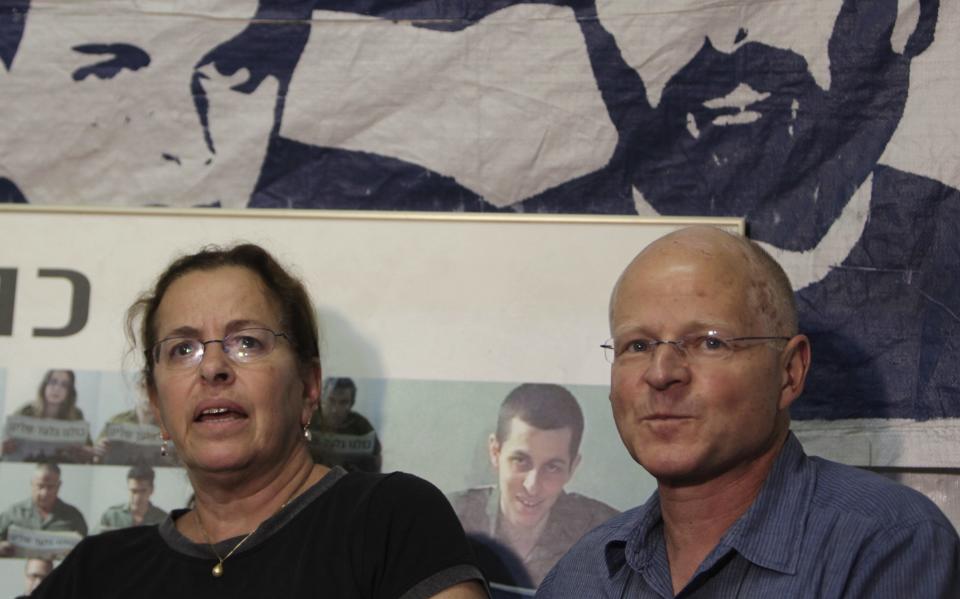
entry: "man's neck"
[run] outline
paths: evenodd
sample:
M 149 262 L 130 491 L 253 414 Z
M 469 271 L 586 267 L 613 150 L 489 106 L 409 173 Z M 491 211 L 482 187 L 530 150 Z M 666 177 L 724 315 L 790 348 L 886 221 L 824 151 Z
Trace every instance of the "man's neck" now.
M 139 507 L 135 505 L 130 505 L 129 508 L 135 524 L 141 523 L 149 507 L 149 503 Z
M 692 485 L 675 485 L 668 481 L 659 481 L 658 488 L 662 518 L 664 523 L 664 534 L 674 593 L 678 593 L 687 585 L 702 562 L 716 546 L 723 535 L 751 506 L 761 490 L 786 439 L 786 432 L 766 452 L 751 461 L 700 484 Z
M 539 540 L 545 528 L 548 517 L 544 518 L 533 527 L 520 527 L 510 524 L 501 512 L 498 518 L 498 525 L 497 536 L 505 540 L 510 547 L 524 562 L 527 559 Z

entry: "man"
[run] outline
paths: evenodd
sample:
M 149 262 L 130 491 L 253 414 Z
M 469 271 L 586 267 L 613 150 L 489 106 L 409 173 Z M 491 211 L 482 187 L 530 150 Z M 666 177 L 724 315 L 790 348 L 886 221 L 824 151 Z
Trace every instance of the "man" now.
M 101 431 L 94 446 L 94 463 L 121 465 L 142 464 L 157 466 L 174 466 L 178 464 L 175 447 L 169 446 L 166 455 L 156 450 L 155 440 L 160 437 L 160 431 L 149 403 L 145 397 L 140 397 L 137 401 L 134 409 L 117 413 L 109 419 Z
M 593 530 L 561 560 L 542 585 L 538 597 L 846 597 L 956 597 L 960 591 L 960 539 L 942 513 L 920 493 L 870 473 L 806 455 L 789 428 L 789 407 L 802 392 L 812 353 L 808 339 L 797 332 L 796 310 L 788 278 L 772 258 L 750 241 L 712 228 L 698 227 L 678 231 L 651 244 L 629 264 L 614 288 L 610 304 L 612 362 L 610 398 L 617 427 L 630 455 L 658 480 L 658 491 L 644 504 Z
M 127 486 L 129 493 L 129 502 L 109 507 L 101 517 L 98 532 L 103 532 L 115 529 L 147 525 L 160 524 L 166 517 L 168 513 L 149 502 L 154 490 L 154 483 L 155 475 L 154 471 L 150 466 L 138 465 L 129 469 L 127 476 Z
M 40 583 L 53 570 L 54 566 L 52 561 L 47 559 L 32 558 L 25 560 L 25 596 L 29 596 Z
M 328 379 L 325 384 L 320 408 L 310 421 L 310 435 L 309 446 L 315 461 L 330 466 L 341 466 L 352 471 L 381 472 L 381 446 L 374 427 L 363 415 L 353 411 L 357 390 L 353 380 L 345 377 Z
M 27 529 L 47 531 L 73 531 L 84 537 L 88 531 L 83 515 L 77 508 L 60 500 L 58 495 L 61 484 L 61 472 L 58 465 L 51 463 L 39 463 L 31 481 L 31 498 L 14 504 L 0 515 L 0 556 L 10 556 L 15 554 L 15 546 L 7 540 L 10 526 L 15 525 Z
M 950 418 L 960 416 L 960 363 L 956 343 L 960 330 L 960 280 L 947 276 L 960 256 L 960 193 L 946 184 L 881 164 L 881 156 L 899 155 L 898 167 L 923 171 L 932 158 L 920 149 L 934 131 L 918 121 L 904 122 L 905 136 L 890 144 L 907 107 L 912 63 L 932 45 L 942 3 L 937 0 L 818 0 L 814 2 L 737 2 L 706 6 L 695 0 L 676 0 L 667 11 L 657 2 L 645 0 L 632 3 L 597 2 L 597 21 L 582 19 L 584 30 L 609 30 L 610 40 L 595 31 L 587 36 L 596 74 L 622 139 L 602 181 L 621 188 L 597 192 L 599 183 L 591 180 L 588 197 L 629 198 L 639 214 L 742 216 L 749 222 L 751 237 L 768 245 L 790 274 L 799 294 L 800 322 L 823 360 L 809 376 L 806 395 L 794 406 L 794 417 L 806 419 L 881 418 Z M 608 198 L 607 210 L 622 205 Z M 935 43 L 951 43 L 947 35 Z
M 584 533 L 619 512 L 598 501 L 564 490 L 580 461 L 579 451 L 584 425 L 582 412 L 576 399 L 567 389 L 558 385 L 526 383 L 513 389 L 501 404 L 496 431 L 488 440 L 490 462 L 498 477 L 496 486 L 476 488 L 453 494 L 450 500 L 468 535 L 475 541 L 485 573 L 491 581 L 517 586 L 536 587 L 555 563 Z

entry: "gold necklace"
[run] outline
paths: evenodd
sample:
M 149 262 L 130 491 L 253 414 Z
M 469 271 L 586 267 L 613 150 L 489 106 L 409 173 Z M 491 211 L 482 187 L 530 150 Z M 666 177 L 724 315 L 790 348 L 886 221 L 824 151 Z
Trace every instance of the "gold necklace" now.
M 211 568 L 213 577 L 220 577 L 223 573 L 223 562 L 227 559 L 251 536 L 258 530 L 259 525 L 241 539 L 224 557 L 220 557 L 212 541 L 204 528 L 200 519 L 198 511 L 195 508 L 194 513 L 198 526 L 211 550 L 219 562 Z M 280 509 L 284 507 L 282 505 Z
M 222 576 L 224 571 L 223 565 L 225 561 L 235 553 L 243 543 L 253 535 L 259 528 L 263 521 L 259 524 L 249 533 L 242 538 L 225 556 L 221 557 L 217 551 L 211 539 L 202 524 L 199 514 L 199 510 L 196 507 L 193 512 L 199 528 L 211 551 L 219 562 L 213 567 L 211 572 L 214 578 L 218 578 Z M 281 511 L 294 497 L 297 492 L 309 478 L 310 474 L 309 472 L 306 478 L 297 486 L 285 502 L 267 519 L 271 518 Z

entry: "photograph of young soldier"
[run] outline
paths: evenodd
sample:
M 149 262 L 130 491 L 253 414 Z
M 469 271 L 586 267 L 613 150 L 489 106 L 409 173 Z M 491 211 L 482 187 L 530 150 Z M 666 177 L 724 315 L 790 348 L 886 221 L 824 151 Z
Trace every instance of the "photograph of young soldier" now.
M 490 581 L 517 587 L 535 588 L 561 556 L 585 533 L 620 512 L 606 504 L 579 494 L 565 492 L 564 487 L 571 479 L 581 459 L 580 448 L 584 427 L 584 418 L 577 400 L 566 388 L 556 384 L 526 383 L 513 389 L 502 402 L 495 430 L 488 438 L 489 461 L 498 478 L 495 485 L 473 488 L 451 494 L 450 501 L 480 557 L 481 566 Z
M 157 441 L 160 437 L 160 429 L 146 397 L 139 397 L 134 408 L 113 415 L 103 427 L 93 447 L 95 463 L 118 465 L 135 465 L 144 464 L 152 466 L 177 466 L 176 448 L 172 444 L 168 444 L 165 454 L 157 450 Z M 110 432 L 116 424 L 127 434 L 118 437 L 114 431 L 112 438 Z M 133 434 L 134 440 L 125 438 Z M 149 440 L 146 444 L 135 442 Z
M 155 471 L 148 465 L 138 465 L 130 468 L 126 476 L 129 498 L 127 502 L 111 506 L 105 510 L 95 531 L 98 533 L 121 528 L 158 524 L 166 518 L 167 512 L 152 504 L 150 499 L 154 492 Z
M 87 536 L 88 528 L 82 513 L 74 506 L 61 500 L 58 495 L 61 487 L 61 468 L 55 463 L 38 463 L 31 481 L 31 494 L 29 498 L 13 504 L 0 514 L 0 557 L 9 557 L 17 554 L 19 549 L 8 540 L 10 526 L 39 531 L 62 532 L 76 532 L 80 537 Z
M 357 387 L 350 377 L 329 378 L 325 381 L 320 406 L 311 419 L 309 429 L 310 435 L 309 448 L 315 462 L 329 466 L 341 466 L 349 471 L 380 472 L 382 463 L 382 448 L 375 429 L 366 417 L 353 410 L 356 401 Z

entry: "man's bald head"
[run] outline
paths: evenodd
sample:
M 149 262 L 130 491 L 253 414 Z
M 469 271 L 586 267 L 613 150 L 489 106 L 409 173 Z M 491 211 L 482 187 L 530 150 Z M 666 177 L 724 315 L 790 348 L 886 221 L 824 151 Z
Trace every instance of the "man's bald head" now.
M 651 243 L 634 258 L 621 275 L 613 290 L 610 302 L 610 320 L 613 325 L 618 294 L 625 281 L 634 276 L 643 276 L 644 269 L 680 267 L 685 260 L 693 259 L 708 263 L 727 275 L 726 279 L 729 284 L 742 286 L 749 308 L 765 328 L 764 334 L 792 337 L 798 333 L 798 324 L 796 304 L 789 278 L 777 262 L 756 243 L 741 236 L 711 226 L 693 226 L 673 232 Z

